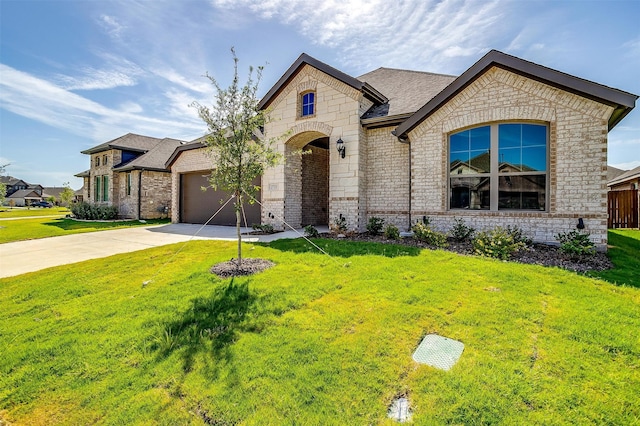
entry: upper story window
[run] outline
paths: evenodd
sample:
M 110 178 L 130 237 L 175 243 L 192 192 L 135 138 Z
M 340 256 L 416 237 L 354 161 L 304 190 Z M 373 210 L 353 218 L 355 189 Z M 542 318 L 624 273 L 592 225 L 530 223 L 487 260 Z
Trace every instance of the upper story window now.
M 96 167 L 100 166 L 100 157 L 99 155 L 95 157 L 95 165 Z
M 315 92 L 309 92 L 301 94 L 301 117 L 311 116 L 315 114 Z
M 102 163 L 103 165 L 107 165 L 108 163 L 108 159 L 107 155 L 103 155 Z
M 548 129 L 546 125 L 525 123 L 507 123 L 484 126 L 470 129 L 450 135 L 449 140 L 449 209 L 502 210 L 530 210 L 545 211 L 547 194 Z

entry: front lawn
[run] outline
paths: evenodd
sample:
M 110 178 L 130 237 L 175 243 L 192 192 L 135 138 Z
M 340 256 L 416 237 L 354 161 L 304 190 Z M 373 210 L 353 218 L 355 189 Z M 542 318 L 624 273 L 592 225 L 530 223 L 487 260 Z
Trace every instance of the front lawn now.
M 29 208 L 13 208 L 2 206 L 0 209 L 0 219 L 7 218 L 32 217 L 33 216 L 64 216 L 71 213 L 69 209 L 63 207 L 41 208 L 37 208 L 33 207 Z
M 77 221 L 66 218 L 35 218 L 33 219 L 21 219 L 0 221 L 0 243 L 4 243 L 32 239 L 66 235 L 72 234 L 130 227 L 169 223 L 169 219 L 148 220 L 144 222 L 134 221 L 92 222 Z
M 94 260 L 0 280 L 0 423 L 55 424 L 395 424 L 386 418 L 387 408 L 396 395 L 410 399 L 414 424 L 637 424 L 640 420 L 640 339 L 640 289 L 620 286 L 557 269 L 495 261 L 450 253 L 396 246 L 315 240 L 335 258 L 316 253 L 299 240 L 279 240 L 267 246 L 245 246 L 245 256 L 271 259 L 277 266 L 255 276 L 222 280 L 208 273 L 209 266 L 234 256 L 234 242 L 196 241 Z M 464 342 L 465 349 L 459 361 L 448 373 L 415 363 L 410 357 L 422 338 L 431 332 Z

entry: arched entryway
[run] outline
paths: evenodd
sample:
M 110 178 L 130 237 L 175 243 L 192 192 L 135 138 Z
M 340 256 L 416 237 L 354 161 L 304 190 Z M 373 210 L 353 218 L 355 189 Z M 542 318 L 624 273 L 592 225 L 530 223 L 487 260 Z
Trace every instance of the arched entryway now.
M 286 222 L 295 227 L 310 225 L 327 225 L 329 221 L 329 167 L 330 161 L 329 136 L 316 131 L 309 131 L 298 134 L 289 140 L 285 146 L 285 190 L 284 209 Z

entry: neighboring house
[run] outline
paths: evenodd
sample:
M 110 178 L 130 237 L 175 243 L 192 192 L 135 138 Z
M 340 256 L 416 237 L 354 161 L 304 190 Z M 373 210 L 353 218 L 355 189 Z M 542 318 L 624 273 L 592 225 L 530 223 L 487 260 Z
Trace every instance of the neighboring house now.
M 61 203 L 60 195 L 64 189 L 64 187 L 43 187 L 42 192 L 42 196 L 43 200 L 47 201 L 46 200 L 52 197 L 55 199 L 55 204 L 58 205 Z
M 635 189 L 640 189 L 640 166 L 631 170 L 621 173 L 615 177 L 609 180 L 607 184 L 609 189 L 612 191 L 617 191 Z
M 611 166 L 607 166 L 607 182 L 609 182 L 626 172 L 626 170 L 619 169 L 615 167 Z
M 171 154 L 184 142 L 169 138 L 161 139 L 133 134 L 130 133 L 82 152 L 90 156 L 91 169 L 75 175 L 84 179 L 82 199 L 93 204 L 116 206 L 122 218 L 146 219 L 165 217 L 170 214 L 171 188 L 171 173 L 164 165 Z
M 502 226 L 517 226 L 536 241 L 554 242 L 556 233 L 573 230 L 581 217 L 593 241 L 602 249 L 607 243 L 607 133 L 635 107 L 635 95 L 582 79 L 493 50 L 458 77 L 384 68 L 354 78 L 303 53 L 261 100 L 260 108 L 269 108 L 272 119 L 263 130 L 267 137 L 288 136 L 276 146 L 286 156 L 286 163 L 266 171 L 262 178 L 261 221 L 282 229 L 284 221 L 294 227 L 328 224 L 344 216 L 350 229 L 364 232 L 368 218 L 379 217 L 404 229 L 428 216 L 436 229 L 449 230 L 457 217 L 479 230 Z M 195 215 L 185 210 L 184 196 L 189 175 L 202 175 L 211 165 L 204 148 L 181 146 L 167 164 L 173 171 L 172 220 L 176 222 Z M 192 203 L 189 208 L 207 210 L 201 217 L 211 217 L 214 205 Z M 477 163 L 477 156 L 486 154 L 488 160 L 481 168 Z M 310 150 L 310 155 L 295 155 L 301 149 Z
M 0 176 L 0 183 L 4 183 L 6 186 L 6 196 L 8 197 L 17 191 L 24 190 L 28 189 L 29 185 L 28 183 L 20 179 L 15 178 L 11 176 Z
M 31 189 L 23 189 L 16 191 L 6 198 L 4 204 L 10 204 L 11 201 L 13 201 L 13 205 L 19 207 L 23 207 L 28 206 L 34 203 L 42 200 L 42 196 L 35 191 Z

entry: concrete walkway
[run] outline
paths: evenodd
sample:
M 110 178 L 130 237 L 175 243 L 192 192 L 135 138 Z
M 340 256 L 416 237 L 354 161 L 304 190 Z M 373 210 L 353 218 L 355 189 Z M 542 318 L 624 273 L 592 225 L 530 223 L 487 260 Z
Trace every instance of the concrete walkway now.
M 116 254 L 136 251 L 154 247 L 197 239 L 236 241 L 236 227 L 206 226 L 191 224 L 170 224 L 162 225 L 111 230 L 0 244 L 0 278 L 18 275 L 51 267 L 110 256 Z M 301 236 L 293 230 L 269 235 L 243 235 L 243 242 L 268 242 L 283 238 L 296 238 Z M 326 232 L 328 227 L 318 227 L 320 232 Z M 243 233 L 252 229 L 242 228 Z

